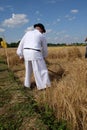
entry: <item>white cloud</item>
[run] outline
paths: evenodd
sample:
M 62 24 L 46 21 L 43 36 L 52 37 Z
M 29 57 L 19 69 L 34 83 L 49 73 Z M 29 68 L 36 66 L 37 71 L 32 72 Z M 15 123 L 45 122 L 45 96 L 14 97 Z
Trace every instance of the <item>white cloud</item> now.
M 40 12 L 38 10 L 34 13 L 39 14 L 40 14 Z
M 4 11 L 4 8 L 2 7 L 0 7 L 0 11 Z
M 59 18 L 57 18 L 57 20 L 53 21 L 53 25 L 59 24 L 58 23 L 62 20 Z
M 8 19 L 4 20 L 3 25 L 4 26 L 11 27 L 15 27 L 21 25 L 22 25 L 28 22 L 28 19 L 25 17 L 28 17 L 24 14 L 12 14 L 12 17 Z
M 28 27 L 25 31 L 25 32 L 30 31 L 34 29 L 33 26 Z
M 67 15 L 66 14 L 65 18 L 69 18 L 71 16 Z
M 46 33 L 48 33 L 52 32 L 52 29 L 48 29 L 47 28 Z
M 68 14 L 64 17 L 66 18 L 70 21 L 75 20 L 73 19 L 77 19 L 76 18 L 74 15 L 79 12 L 77 9 L 73 9 L 69 12 L 72 14 Z
M 5 32 L 5 29 L 1 28 L 0 27 L 0 32 Z
M 57 2 L 61 2 L 65 0 L 47 0 L 46 3 L 49 4 L 56 4 Z
M 73 9 L 72 11 L 71 9 L 71 13 L 75 14 L 79 12 L 77 9 Z
M 68 20 L 71 21 L 77 18 L 74 16 L 73 17 L 69 17 Z
M 61 31 L 56 33 L 56 35 L 63 35 L 67 32 L 64 30 Z
M 61 21 L 59 17 L 57 20 L 57 22 L 60 22 Z
M 40 21 L 42 19 L 38 18 L 37 17 L 37 21 Z
M 67 34 L 66 33 L 64 37 L 66 38 L 68 38 L 71 37 Z
M 38 9 L 35 13 L 37 16 L 42 17 L 42 15 Z
M 77 18 L 75 16 L 71 16 L 67 15 L 64 17 L 66 18 L 70 21 L 74 20 L 75 19 Z

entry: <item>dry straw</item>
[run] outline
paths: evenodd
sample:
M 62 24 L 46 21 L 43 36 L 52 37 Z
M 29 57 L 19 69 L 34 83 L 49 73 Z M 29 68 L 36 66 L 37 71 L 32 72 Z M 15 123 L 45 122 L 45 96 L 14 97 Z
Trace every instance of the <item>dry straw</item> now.
M 40 104 L 44 104 L 48 103 L 51 108 L 55 111 L 55 114 L 59 121 L 61 119 L 67 120 L 69 126 L 71 130 L 87 130 L 87 58 L 86 60 L 84 56 L 85 52 L 85 47 L 80 47 L 82 46 L 78 47 L 59 47 L 53 48 L 55 47 L 50 48 L 49 46 L 48 52 L 49 51 L 47 60 L 48 62 L 47 64 L 48 70 L 52 70 L 54 72 L 49 71 L 50 76 L 52 85 L 51 87 L 46 89 L 46 91 L 42 91 L 42 92 L 35 89 L 36 90 L 32 90 L 34 94 L 36 101 Z M 11 58 L 10 63 L 10 64 L 14 65 L 14 73 L 18 75 L 20 79 L 23 79 L 24 77 L 24 70 L 22 70 L 22 74 L 21 75 L 21 71 L 18 70 L 18 66 L 20 65 L 20 69 L 23 68 L 23 64 L 20 63 L 17 56 L 16 55 L 16 49 L 15 49 L 11 51 L 10 49 L 10 52 L 9 57 Z M 33 83 L 34 81 L 34 77 L 32 81 Z

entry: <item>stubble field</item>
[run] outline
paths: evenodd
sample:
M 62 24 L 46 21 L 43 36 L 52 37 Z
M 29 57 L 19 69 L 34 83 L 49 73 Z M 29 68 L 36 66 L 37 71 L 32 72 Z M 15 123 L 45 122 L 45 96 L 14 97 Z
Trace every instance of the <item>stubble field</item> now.
M 79 47 L 75 46 L 72 46 L 68 47 L 49 47 L 48 50 L 48 56 L 46 60 L 47 68 L 48 68 L 49 74 L 51 81 L 51 87 L 46 89 L 45 91 L 38 91 L 34 83 L 34 87 L 32 90 L 34 96 L 36 101 L 39 103 L 37 104 L 44 105 L 49 104 L 50 108 L 51 108 L 54 110 L 56 118 L 59 120 L 62 119 L 67 121 L 68 123 L 68 127 L 72 130 L 87 130 L 87 59 L 85 59 L 85 47 L 81 46 Z M 8 59 L 9 63 L 9 68 L 12 70 L 16 77 L 18 77 L 21 83 L 23 84 L 24 78 L 25 69 L 24 67 L 24 63 L 21 62 L 16 54 L 16 49 L 14 48 L 7 48 Z M 0 48 L 0 56 L 1 56 L 6 59 L 6 58 L 4 50 Z M 32 74 L 32 78 L 30 82 L 35 83 L 34 77 Z

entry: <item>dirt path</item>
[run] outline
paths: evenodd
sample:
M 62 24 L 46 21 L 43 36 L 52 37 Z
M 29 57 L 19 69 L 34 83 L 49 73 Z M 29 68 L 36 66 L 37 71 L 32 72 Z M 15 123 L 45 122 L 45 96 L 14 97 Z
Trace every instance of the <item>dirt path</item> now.
M 41 116 L 37 111 L 36 113 L 37 104 L 34 100 L 32 92 L 30 90 L 28 91 L 24 90 L 20 83 L 19 85 L 16 78 L 15 78 L 13 73 L 7 68 L 7 64 L 0 58 L 0 130 L 48 130 L 47 126 L 44 124 L 41 118 Z

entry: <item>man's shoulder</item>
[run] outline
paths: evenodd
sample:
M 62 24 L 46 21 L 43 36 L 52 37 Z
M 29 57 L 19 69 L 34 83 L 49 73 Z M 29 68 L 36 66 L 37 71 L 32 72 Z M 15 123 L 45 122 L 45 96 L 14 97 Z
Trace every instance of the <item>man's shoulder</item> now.
M 29 35 L 35 32 L 32 30 L 30 30 L 26 32 L 25 35 Z

